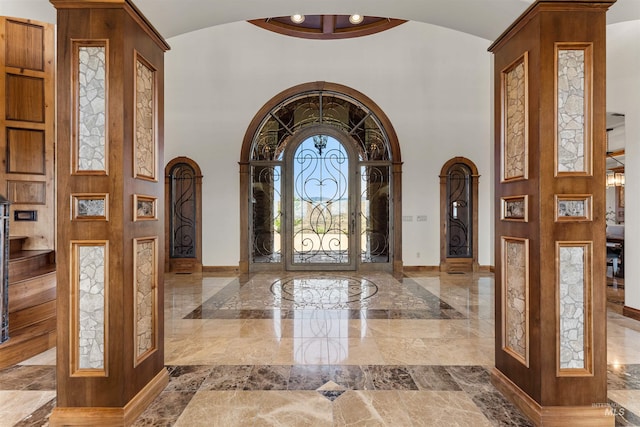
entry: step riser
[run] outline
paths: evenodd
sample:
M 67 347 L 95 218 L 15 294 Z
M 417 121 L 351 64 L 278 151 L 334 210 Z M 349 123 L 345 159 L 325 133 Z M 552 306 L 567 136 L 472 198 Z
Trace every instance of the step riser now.
M 18 283 L 14 283 L 9 286 L 9 313 L 14 312 L 34 305 L 38 305 L 56 299 L 56 273 L 52 272 L 35 278 L 22 281 Z
M 12 282 L 12 277 L 23 276 L 28 273 L 42 268 L 48 265 L 53 264 L 51 254 L 41 254 L 41 255 L 13 261 L 10 258 L 9 263 L 9 281 Z

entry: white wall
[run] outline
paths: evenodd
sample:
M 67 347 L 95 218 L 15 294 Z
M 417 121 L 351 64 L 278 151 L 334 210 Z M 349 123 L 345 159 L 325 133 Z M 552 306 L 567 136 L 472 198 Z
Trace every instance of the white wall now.
M 607 111 L 625 114 L 625 269 L 625 305 L 635 308 L 640 310 L 640 263 L 634 261 L 640 259 L 640 197 L 636 197 L 640 190 L 640 47 L 640 20 L 608 25 L 607 28 Z
M 488 266 L 493 263 L 492 204 L 493 198 L 491 120 L 491 59 L 487 49 L 489 41 L 455 31 L 427 24 L 410 22 L 383 33 L 363 38 L 334 41 L 316 41 L 291 38 L 267 32 L 245 22 L 238 22 L 181 35 L 168 40 L 172 48 L 166 55 L 165 144 L 165 163 L 177 156 L 185 155 L 198 162 L 203 172 L 203 264 L 209 266 L 229 266 L 239 264 L 239 179 L 238 164 L 242 140 L 250 121 L 265 102 L 283 90 L 301 83 L 316 81 L 328 81 L 352 87 L 373 99 L 389 117 L 399 137 L 403 162 L 403 216 L 413 216 L 413 222 L 403 222 L 404 265 L 439 265 L 439 173 L 443 164 L 452 157 L 463 156 L 472 160 L 480 171 L 479 240 L 479 264 Z M 427 222 L 416 222 L 417 215 L 427 215 Z

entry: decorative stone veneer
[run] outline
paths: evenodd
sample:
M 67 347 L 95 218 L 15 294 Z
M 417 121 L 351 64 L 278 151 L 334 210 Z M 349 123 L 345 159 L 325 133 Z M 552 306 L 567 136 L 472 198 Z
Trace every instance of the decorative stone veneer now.
M 106 65 L 105 58 L 106 48 L 99 46 L 80 46 L 78 53 L 79 66 L 78 85 L 78 139 L 77 168 L 81 171 L 106 171 Z
M 155 178 L 155 165 L 154 112 L 154 71 L 148 67 L 145 63 L 138 59 L 136 63 L 136 104 L 135 109 L 136 113 L 135 168 L 136 176 Z
M 585 369 L 585 291 L 585 246 L 560 246 L 559 251 L 559 302 L 560 332 L 559 336 L 560 354 L 560 369 Z
M 528 336 L 527 318 L 528 314 L 527 299 L 527 278 L 528 274 L 527 267 L 527 242 L 523 240 L 505 240 L 503 247 L 504 249 L 505 273 L 504 311 L 505 315 L 504 324 L 505 329 L 504 346 L 520 358 L 522 362 L 527 363 L 527 344 Z
M 106 203 L 105 199 L 90 199 L 78 199 L 78 217 L 102 217 L 106 216 Z
M 586 217 L 586 204 L 585 200 L 559 200 L 558 203 L 558 217 L 580 217 L 578 218 Z
M 155 240 L 142 240 L 136 242 L 136 268 L 135 272 L 136 310 L 136 330 L 137 342 L 136 346 L 137 356 L 139 357 L 155 347 L 154 330 L 155 329 L 153 311 L 155 296 L 155 253 L 156 249 Z
M 79 323 L 78 342 L 79 352 L 78 369 L 105 369 L 104 347 L 105 327 L 105 262 L 106 250 L 105 246 L 86 246 L 82 245 L 78 247 L 79 285 L 79 297 L 78 314 Z
M 557 164 L 558 172 L 585 172 L 585 165 L 585 88 L 585 50 L 559 50 L 557 61 L 558 74 L 557 91 L 557 118 L 558 126 L 557 133 Z
M 505 75 L 504 89 L 505 95 L 504 104 L 505 115 L 504 132 L 505 136 L 504 147 L 504 180 L 526 177 L 526 152 L 527 148 L 526 139 L 526 63 L 523 58 L 520 62 L 511 68 Z

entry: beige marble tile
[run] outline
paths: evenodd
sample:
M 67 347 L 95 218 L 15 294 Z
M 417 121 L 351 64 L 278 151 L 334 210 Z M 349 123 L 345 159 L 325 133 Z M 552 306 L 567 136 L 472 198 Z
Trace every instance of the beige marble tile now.
M 292 338 L 281 338 L 279 347 L 273 358 L 269 363 L 274 364 L 283 364 L 316 365 L 324 365 L 329 364 L 329 346 L 327 338 L 322 337 L 318 338 L 301 338 L 296 337 Z
M 266 338 L 268 337 L 276 339 L 293 336 L 293 320 L 277 318 L 272 319 L 248 319 L 243 321 L 240 326 L 237 336 L 243 338 Z M 212 322 L 212 326 L 217 326 L 218 324 L 216 320 L 211 320 L 208 322 Z
M 253 393 L 236 391 L 201 391 L 195 394 L 176 422 L 174 427 L 221 426 L 225 427 L 255 425 L 254 423 L 257 418 L 260 406 L 260 402 Z
M 210 338 L 240 338 L 244 337 L 243 333 L 247 320 L 241 319 L 202 319 L 202 327 L 199 332 L 198 337 L 203 339 Z
M 491 422 L 486 418 L 465 392 L 459 391 L 406 391 L 401 392 L 402 402 L 406 409 L 408 415 L 413 422 L 413 425 L 420 425 L 460 427 L 466 426 L 483 427 L 488 427 L 492 426 Z
M 231 339 L 227 338 L 211 338 L 205 339 L 190 337 L 180 337 L 176 338 L 169 338 L 165 339 L 165 365 L 190 365 L 213 364 L 220 363 L 220 361 L 227 352 L 227 348 L 230 344 Z
M 413 425 L 412 421 L 403 403 L 401 392 L 395 391 L 356 391 L 348 390 L 333 402 L 334 420 L 334 425 L 343 426 L 409 426 Z
M 165 316 L 165 322 L 164 329 L 165 337 L 171 337 L 175 338 L 180 337 L 185 337 L 199 333 L 202 328 L 203 320 L 197 319 L 167 319 Z
M 260 365 L 273 363 L 274 358 L 278 351 L 280 346 L 280 341 L 271 337 L 264 338 L 232 338 L 228 339 L 228 345 L 221 357 L 217 359 L 218 363 L 227 364 L 246 364 L 251 365 L 255 364 Z
M 10 427 L 18 422 L 55 397 L 56 391 L 6 391 L 0 390 L 0 427 Z
M 277 392 L 259 391 L 257 392 L 251 392 L 255 399 L 260 402 L 259 411 L 254 425 L 285 426 L 289 427 L 302 426 L 316 426 L 320 427 L 325 426 L 329 427 L 333 425 L 333 419 L 332 402 L 316 391 L 291 391 Z
M 332 402 L 315 391 L 253 391 L 235 392 L 199 391 L 193 398 L 177 421 L 175 426 L 224 426 L 228 427 L 237 426 L 332 426 Z
M 379 348 L 376 339 L 367 337 L 363 338 L 353 337 L 354 338 L 329 339 L 329 362 L 333 365 L 379 365 L 385 363 L 383 355 Z
M 386 364 L 428 365 L 494 365 L 494 342 L 492 338 L 457 338 L 453 339 L 409 338 L 404 339 L 386 338 L 375 338 Z
M 613 407 L 617 410 L 631 411 L 636 415 L 640 415 L 640 390 L 610 390 L 607 394 L 609 399 L 610 399 L 617 403 L 620 407 Z
M 20 363 L 20 365 L 56 365 L 56 347 L 47 350 Z
M 629 336 L 625 335 L 621 336 L 607 336 L 607 360 L 609 364 L 640 364 L 640 342 L 635 335 Z
M 416 320 L 412 319 L 382 320 L 374 319 L 368 321 L 368 327 L 374 337 L 418 338 L 469 338 L 482 336 L 487 337 L 493 337 L 493 326 L 488 322 L 476 319 L 420 319 Z

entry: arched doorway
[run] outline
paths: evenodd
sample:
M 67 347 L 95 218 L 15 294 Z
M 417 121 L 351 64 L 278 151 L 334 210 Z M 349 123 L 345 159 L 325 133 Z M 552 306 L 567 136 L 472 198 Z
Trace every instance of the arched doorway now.
M 472 161 L 463 157 L 455 157 L 447 162 L 442 168 L 440 174 L 440 215 L 441 219 L 440 252 L 440 271 L 453 272 L 478 271 L 478 181 L 479 177 L 477 168 Z
M 165 168 L 165 255 L 165 271 L 184 272 L 197 272 L 202 271 L 202 245 L 201 241 L 202 231 L 202 173 L 197 163 L 188 157 L 177 157 L 170 161 Z
M 241 271 L 254 271 L 280 269 L 343 269 L 376 269 L 389 271 L 402 269 L 400 207 L 401 163 L 398 142 L 390 122 L 375 103 L 357 91 L 337 84 L 319 82 L 297 86 L 281 93 L 266 104 L 255 117 L 246 133 L 241 156 Z

